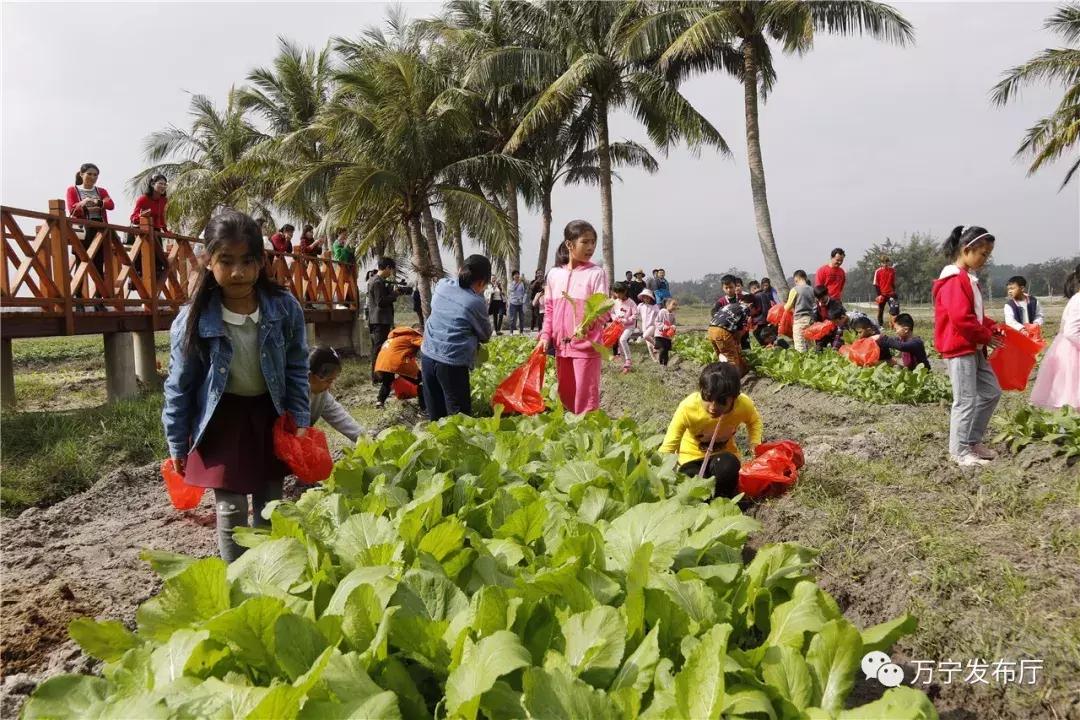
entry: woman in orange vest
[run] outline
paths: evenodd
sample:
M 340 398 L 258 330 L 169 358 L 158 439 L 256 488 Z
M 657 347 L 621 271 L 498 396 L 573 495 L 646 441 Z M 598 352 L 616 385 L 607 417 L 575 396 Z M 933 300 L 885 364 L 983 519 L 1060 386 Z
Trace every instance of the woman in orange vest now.
M 417 359 L 423 339 L 421 332 L 409 327 L 398 327 L 391 330 L 387 339 L 378 351 L 374 370 L 380 374 L 381 384 L 377 400 L 376 407 L 382 409 L 391 392 L 395 376 L 402 376 L 417 386 L 417 394 L 421 411 L 426 410 L 422 391 L 420 389 L 420 372 Z

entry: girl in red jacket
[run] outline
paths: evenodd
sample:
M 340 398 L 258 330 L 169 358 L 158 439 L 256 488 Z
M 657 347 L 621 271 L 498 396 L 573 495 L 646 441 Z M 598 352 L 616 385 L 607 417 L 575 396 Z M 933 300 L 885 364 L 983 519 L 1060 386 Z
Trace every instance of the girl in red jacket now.
M 135 206 L 130 217 L 130 221 L 132 225 L 138 226 L 142 217 L 149 217 L 155 230 L 167 232 L 166 215 L 168 201 L 166 193 L 167 187 L 167 178 L 161 174 L 152 176 L 149 180 L 144 193 L 137 198 Z
M 953 390 L 953 401 L 950 420 L 949 451 L 953 459 L 963 467 L 986 465 L 997 454 L 983 443 L 984 436 L 1001 394 L 1001 389 L 987 359 L 986 349 L 999 347 L 1003 341 L 994 329 L 995 322 L 986 316 L 977 271 L 986 264 L 994 248 L 995 238 L 983 228 L 957 226 L 943 245 L 943 252 L 955 262 L 946 266 L 932 288 L 935 317 L 934 346 L 946 361 Z
M 607 296 L 609 292 L 606 274 L 603 268 L 590 262 L 597 245 L 597 235 L 592 225 L 581 219 L 569 223 L 564 230 L 564 241 L 556 250 L 555 267 L 547 274 L 544 321 L 538 347 L 546 351 L 554 345 L 559 396 L 566 409 L 573 413 L 582 414 L 599 408 L 601 367 L 601 356 L 593 347 L 599 341 L 607 316 L 601 318 L 585 331 L 585 337 L 577 337 L 575 330 L 584 317 L 584 301 L 597 292 Z

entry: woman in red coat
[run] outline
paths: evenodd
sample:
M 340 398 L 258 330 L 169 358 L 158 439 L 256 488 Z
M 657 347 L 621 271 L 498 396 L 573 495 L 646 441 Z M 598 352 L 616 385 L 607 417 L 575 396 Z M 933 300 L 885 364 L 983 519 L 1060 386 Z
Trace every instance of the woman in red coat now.
M 66 202 L 69 215 L 74 218 L 104 223 L 108 222 L 107 211 L 115 208 L 115 204 L 105 188 L 98 186 L 99 169 L 94 163 L 83 163 L 75 177 L 75 184 L 67 189 Z M 103 233 L 104 229 L 86 226 L 82 245 L 88 251 L 99 234 Z M 104 277 L 104 250 L 99 248 L 91 260 L 100 274 Z M 101 298 L 101 288 L 97 286 L 94 297 Z M 81 290 L 76 290 L 76 297 L 82 297 Z M 105 306 L 98 304 L 96 309 L 103 310 Z M 73 263 L 72 271 L 74 275 L 75 268 Z
M 166 218 L 168 199 L 166 194 L 167 186 L 167 178 L 163 175 L 159 174 L 151 177 L 143 194 L 138 197 L 130 219 L 132 225 L 139 226 L 143 217 L 149 217 L 153 228 L 158 232 L 168 232 Z M 160 236 L 155 237 L 157 248 L 155 259 L 155 267 L 159 285 L 164 281 L 167 268 L 167 255 Z

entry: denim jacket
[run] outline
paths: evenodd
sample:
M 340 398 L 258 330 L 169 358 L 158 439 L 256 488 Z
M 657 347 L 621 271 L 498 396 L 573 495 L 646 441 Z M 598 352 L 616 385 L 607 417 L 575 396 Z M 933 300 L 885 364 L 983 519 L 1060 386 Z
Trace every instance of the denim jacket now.
M 188 356 L 184 350 L 184 338 L 190 305 L 183 306 L 170 327 L 171 347 L 169 373 L 164 388 L 163 423 L 171 457 L 186 457 L 190 450 L 198 445 L 225 389 L 233 352 L 224 327 L 221 296 L 219 291 L 211 299 L 199 320 L 198 332 L 206 347 L 207 354 Z M 292 295 L 259 293 L 259 344 L 263 375 L 278 414 L 290 411 L 299 427 L 310 426 L 308 371 L 306 333 L 303 312 L 298 301 Z
M 445 365 L 471 367 L 474 363 L 479 343 L 486 343 L 492 335 L 492 327 L 483 297 L 469 288 L 459 287 L 457 278 L 441 279 L 435 287 L 431 303 L 431 313 L 425 324 L 421 351 L 422 355 Z

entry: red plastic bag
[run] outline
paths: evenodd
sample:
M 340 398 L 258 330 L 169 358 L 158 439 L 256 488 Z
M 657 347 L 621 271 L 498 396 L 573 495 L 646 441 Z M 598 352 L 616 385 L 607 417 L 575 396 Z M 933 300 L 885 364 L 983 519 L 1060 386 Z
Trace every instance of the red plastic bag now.
M 676 329 L 675 325 L 668 323 L 664 323 L 660 329 L 660 336 L 669 339 L 674 337 L 676 333 Z
M 172 457 L 162 461 L 161 472 L 171 502 L 176 510 L 191 510 L 198 506 L 203 496 L 205 488 L 190 485 L 185 482 L 184 476 L 175 469 Z
M 517 368 L 496 388 L 492 400 L 492 406 L 501 404 L 507 414 L 535 415 L 546 409 L 542 393 L 547 356 L 541 349 L 536 349 L 522 365 Z
M 782 447 L 774 447 L 760 452 L 754 459 L 743 465 L 739 472 L 738 491 L 751 498 L 758 498 L 782 493 L 796 481 L 798 476 L 798 469 L 789 449 Z
M 804 338 L 811 341 L 817 341 L 822 340 L 832 335 L 836 331 L 836 326 L 834 322 L 826 320 L 814 323 L 808 326 L 803 332 Z
M 1000 323 L 996 328 L 1004 334 L 1004 345 L 996 350 L 990 355 L 989 362 L 1003 390 L 1023 391 L 1026 387 L 1032 371 L 1036 363 L 1036 356 L 1044 345 L 1021 332 Z
M 778 450 L 788 454 L 791 458 L 797 470 L 801 469 L 805 463 L 804 453 L 800 445 L 794 441 L 790 440 L 783 440 L 764 443 L 759 444 L 755 449 L 755 457 L 772 450 Z
M 328 478 L 333 470 L 333 463 L 325 435 L 322 431 L 312 427 L 308 428 L 303 438 L 296 435 L 297 427 L 291 415 L 287 412 L 276 420 L 273 428 L 274 454 L 287 465 L 294 475 L 304 484 L 315 484 Z
M 617 321 L 612 321 L 604 328 L 600 340 L 600 344 L 609 348 L 614 348 L 617 344 L 625 328 L 621 322 Z
M 772 306 L 768 311 L 766 319 L 769 324 L 780 326 L 783 320 L 783 316 L 785 315 L 785 309 L 783 305 L 778 304 Z
M 404 400 L 416 398 L 419 392 L 419 386 L 407 378 L 398 375 L 391 383 L 391 388 L 398 399 Z
M 878 306 L 883 305 L 886 301 L 886 299 L 884 295 L 878 295 L 876 298 L 875 302 Z
M 778 326 L 778 334 L 788 337 L 793 337 L 794 331 L 793 324 L 794 314 L 792 309 L 786 309 L 780 323 Z
M 1028 323 L 1023 325 L 1023 334 L 1041 344 L 1045 347 L 1045 342 L 1043 338 L 1041 330 L 1042 326 L 1034 323 Z
M 875 365 L 880 362 L 880 348 L 875 340 L 868 338 L 861 338 L 848 345 L 844 345 L 839 349 L 839 353 L 855 364 L 861 367 L 867 367 Z

